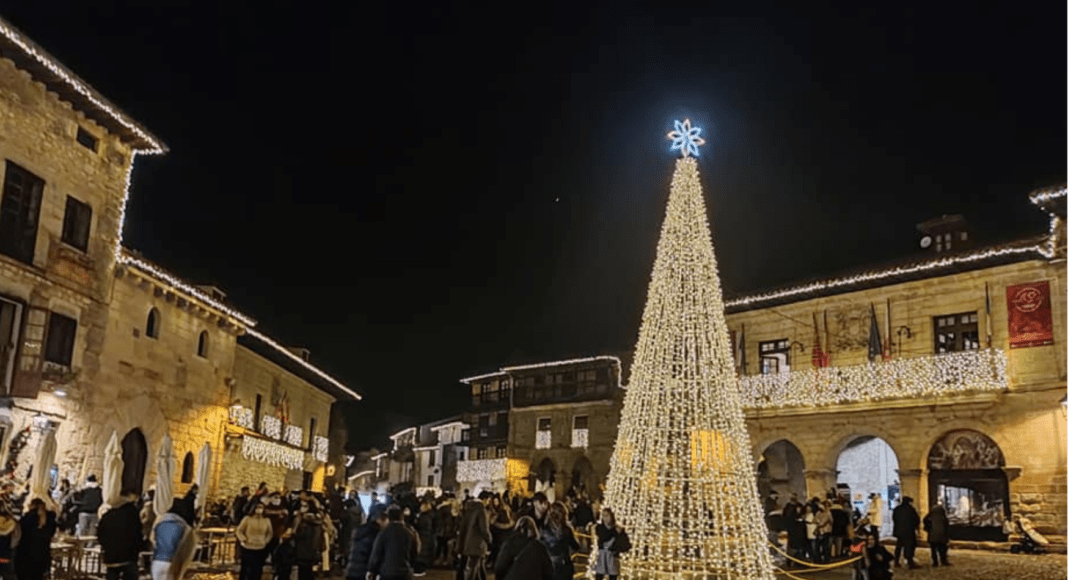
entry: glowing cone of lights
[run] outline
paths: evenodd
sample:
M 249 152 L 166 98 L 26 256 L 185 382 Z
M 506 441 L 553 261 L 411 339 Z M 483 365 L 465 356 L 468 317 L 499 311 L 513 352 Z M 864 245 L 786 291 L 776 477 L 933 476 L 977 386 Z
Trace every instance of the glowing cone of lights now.
M 748 435 L 745 429 L 714 252 L 695 158 L 701 130 L 684 122 L 670 136 L 684 156 L 677 161 L 639 337 L 608 479 L 605 504 L 613 509 L 620 524 L 627 528 L 633 548 L 622 556 L 622 579 L 771 579 L 773 575 L 766 530 L 758 494 Z

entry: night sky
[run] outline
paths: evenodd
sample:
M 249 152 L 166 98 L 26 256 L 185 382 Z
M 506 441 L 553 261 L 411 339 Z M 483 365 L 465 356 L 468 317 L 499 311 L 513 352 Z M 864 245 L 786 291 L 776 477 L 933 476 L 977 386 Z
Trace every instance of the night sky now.
M 700 161 L 725 293 L 746 293 L 897 259 L 918 252 L 915 223 L 946 213 L 963 213 L 981 242 L 1045 231 L 1048 219 L 1025 199 L 1029 190 L 1066 181 L 1065 14 L 970 5 L 965 9 L 844 4 L 841 10 L 781 7 L 758 19 L 698 12 L 721 3 L 660 3 L 657 10 L 498 3 L 495 8 L 467 7 L 455 2 L 239 3 L 151 3 L 150 9 L 98 2 L 7 2 L 0 13 L 168 144 L 169 155 L 138 161 L 127 218 L 125 244 L 194 283 L 214 283 L 229 292 L 229 301 L 278 340 L 311 349 L 313 362 L 366 395 L 352 414 L 352 449 L 377 444 L 396 429 L 461 411 L 467 397 L 458 379 L 509 364 L 631 350 L 636 338 L 674 162 L 664 135 L 673 119 L 688 115 L 710 137 Z

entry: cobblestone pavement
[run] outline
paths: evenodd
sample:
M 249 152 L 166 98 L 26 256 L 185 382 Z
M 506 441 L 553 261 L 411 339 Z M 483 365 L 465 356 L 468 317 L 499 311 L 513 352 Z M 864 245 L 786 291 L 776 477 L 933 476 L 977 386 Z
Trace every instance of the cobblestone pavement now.
M 916 569 L 899 568 L 894 570 L 895 580 L 1062 580 L 1068 577 L 1068 558 L 1065 554 L 1017 555 L 999 552 L 960 550 L 951 550 L 949 556 L 952 566 L 932 568 L 928 549 L 918 548 L 915 561 L 923 567 Z M 852 579 L 849 567 L 816 574 L 807 573 L 797 576 L 804 579 L 835 580 Z M 422 580 L 455 580 L 455 572 L 448 570 L 431 570 Z M 788 578 L 783 575 L 777 575 L 779 579 Z

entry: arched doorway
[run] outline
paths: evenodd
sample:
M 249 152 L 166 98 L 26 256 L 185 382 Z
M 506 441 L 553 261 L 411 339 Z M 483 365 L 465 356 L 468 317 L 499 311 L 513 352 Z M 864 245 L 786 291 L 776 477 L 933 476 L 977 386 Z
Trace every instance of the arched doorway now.
M 928 469 L 929 506 L 941 502 L 949 518 L 951 539 L 979 541 L 1004 541 L 1006 537 L 1002 530 L 1003 523 L 1009 515 L 1008 480 L 1004 471 L 1005 459 L 998 445 L 991 439 L 978 431 L 963 429 L 947 432 L 933 445 L 928 455 L 927 465 Z
M 537 469 L 534 472 L 534 492 L 544 492 L 551 503 L 555 500 L 555 474 L 556 468 L 554 463 L 548 458 L 544 458 L 538 465 Z
M 892 507 L 898 500 L 901 494 L 898 474 L 899 464 L 896 454 L 885 440 L 872 436 L 863 436 L 852 439 L 839 454 L 836 468 L 838 472 L 837 482 L 840 494 L 848 493 L 851 506 L 859 510 L 863 514 L 867 513 L 871 495 L 876 494 L 882 498 L 883 514 L 880 536 L 889 536 L 892 532 L 892 519 L 890 515 Z
M 143 491 L 143 485 L 148 456 L 148 450 L 146 440 L 140 428 L 134 428 L 124 436 L 121 443 L 122 457 L 124 464 L 122 476 L 122 491 L 140 495 Z
M 596 483 L 594 480 L 594 471 L 591 461 L 585 456 L 580 456 L 575 462 L 571 471 L 571 491 L 577 494 L 582 493 L 588 498 L 596 491 Z
M 795 493 L 800 501 L 806 501 L 805 474 L 805 461 L 799 449 L 790 441 L 783 439 L 773 443 L 766 448 L 761 456 L 758 468 L 758 488 L 765 515 L 778 511 Z

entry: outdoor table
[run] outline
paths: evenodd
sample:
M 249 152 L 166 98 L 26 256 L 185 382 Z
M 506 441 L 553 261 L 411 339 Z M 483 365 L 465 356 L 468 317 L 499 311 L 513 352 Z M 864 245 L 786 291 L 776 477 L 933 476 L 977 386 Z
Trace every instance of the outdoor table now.
M 202 561 L 210 564 L 229 563 L 233 560 L 233 551 L 232 547 L 236 539 L 228 537 L 233 534 L 233 529 L 226 527 L 208 527 L 197 530 L 200 537 L 200 553 L 194 559 L 198 561 Z

